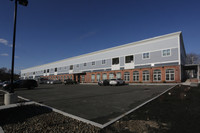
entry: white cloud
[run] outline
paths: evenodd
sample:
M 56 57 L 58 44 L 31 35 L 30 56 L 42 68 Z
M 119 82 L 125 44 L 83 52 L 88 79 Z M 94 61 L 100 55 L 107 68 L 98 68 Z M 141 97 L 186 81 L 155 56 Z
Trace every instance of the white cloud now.
M 0 43 L 1 43 L 7 46 L 8 45 L 8 41 L 4 39 L 0 38 Z
M 0 44 L 2 44 L 9 47 L 12 47 L 12 44 L 8 44 L 8 41 L 4 39 L 0 38 Z
M 20 56 L 15 56 L 16 59 L 20 58 L 18 57 Z
M 1 53 L 3 54 L 0 54 L 2 56 L 10 56 L 6 53 Z

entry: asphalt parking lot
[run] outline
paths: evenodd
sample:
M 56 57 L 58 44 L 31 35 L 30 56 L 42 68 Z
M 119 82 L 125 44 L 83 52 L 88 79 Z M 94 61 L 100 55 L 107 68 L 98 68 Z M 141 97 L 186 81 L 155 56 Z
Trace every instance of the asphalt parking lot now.
M 15 90 L 18 95 L 31 100 L 36 101 L 63 111 L 98 123 L 103 124 L 124 113 L 132 109 L 150 99 L 156 96 L 166 90 L 172 86 L 165 85 L 161 86 L 157 85 L 149 85 L 151 86 L 143 85 L 139 85 L 133 86 L 135 85 L 117 86 L 109 86 L 87 85 L 67 85 L 60 84 L 56 85 L 41 85 L 33 90 L 21 89 Z

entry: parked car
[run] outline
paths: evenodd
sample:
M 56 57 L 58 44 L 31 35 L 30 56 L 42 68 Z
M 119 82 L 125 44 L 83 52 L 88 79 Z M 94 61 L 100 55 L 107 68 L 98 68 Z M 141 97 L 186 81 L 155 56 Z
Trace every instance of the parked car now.
M 119 78 L 117 79 L 111 79 L 109 83 L 111 85 L 117 85 L 115 86 L 120 85 L 124 85 L 125 83 L 126 82 Z
M 13 82 L 14 89 L 15 88 L 22 88 L 35 89 L 33 88 L 38 87 L 37 81 L 32 79 L 28 79 L 26 80 L 18 80 Z M 10 89 L 11 85 L 11 84 L 12 83 L 8 82 L 3 85 L 3 89 L 8 90 Z
M 71 79 L 68 79 L 64 80 L 64 82 L 65 85 L 73 84 L 77 84 L 77 81 Z
M 106 80 L 99 81 L 98 84 L 98 85 L 103 86 L 108 86 L 110 81 L 111 80 L 106 79 Z
M 41 84 L 47 84 L 48 79 L 46 78 L 42 78 L 38 80 L 38 83 Z
M 54 80 L 50 81 L 50 84 L 62 84 L 62 81 L 58 80 Z
M 4 86 L 3 85 L 3 82 L 0 82 L 0 87 Z

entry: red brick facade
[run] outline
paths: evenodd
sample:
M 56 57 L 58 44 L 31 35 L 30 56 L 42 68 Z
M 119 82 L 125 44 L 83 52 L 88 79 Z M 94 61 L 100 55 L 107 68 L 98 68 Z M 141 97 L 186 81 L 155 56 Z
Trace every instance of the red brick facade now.
M 92 75 L 96 75 L 95 76 L 94 82 L 98 82 L 97 79 L 97 74 L 101 75 L 100 76 L 100 80 L 104 79 L 103 78 L 103 74 L 106 73 L 107 75 L 107 79 L 109 79 L 109 75 L 110 73 L 114 74 L 114 78 L 116 78 L 116 74 L 119 72 L 121 73 L 121 77 L 124 81 L 124 73 L 127 72 L 129 73 L 129 81 L 125 81 L 128 83 L 143 83 L 141 82 L 150 83 L 157 83 L 170 82 L 174 83 L 175 82 L 181 82 L 180 73 L 180 66 L 162 66 L 164 67 L 160 67 L 142 68 L 133 69 L 123 70 L 108 71 L 94 72 L 88 72 L 84 75 L 78 74 L 71 74 L 55 75 L 45 76 L 46 78 L 54 80 L 59 80 L 63 81 L 68 78 L 75 79 L 78 81 L 88 83 L 92 82 L 92 78 L 91 80 Z M 166 80 L 166 71 L 167 69 L 171 69 L 174 70 L 174 80 Z M 153 70 L 160 70 L 161 72 L 161 80 L 159 81 L 154 81 L 153 76 L 154 76 L 153 72 L 155 71 Z M 146 69 L 149 73 L 149 80 L 147 81 L 143 81 L 143 71 L 145 71 Z M 139 81 L 133 81 L 133 73 L 134 71 L 138 71 L 139 73 Z M 84 77 L 84 82 L 82 78 L 82 77 Z

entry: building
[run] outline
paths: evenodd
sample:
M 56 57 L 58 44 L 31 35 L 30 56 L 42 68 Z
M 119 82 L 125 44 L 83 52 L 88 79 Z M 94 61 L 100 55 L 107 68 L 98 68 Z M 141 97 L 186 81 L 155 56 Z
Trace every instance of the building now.
M 185 75 L 184 68 L 186 56 L 182 34 L 181 32 L 177 32 L 169 34 L 148 39 L 119 46 L 106 49 L 70 58 L 65 59 L 50 63 L 21 70 L 21 78 L 25 79 L 27 78 L 31 78 L 35 79 L 41 77 L 45 77 L 49 79 L 56 80 L 63 80 L 69 78 L 73 79 L 80 82 L 98 82 L 99 80 L 117 78 L 121 78 L 127 82 L 133 83 L 136 82 L 180 82 L 185 80 Z

